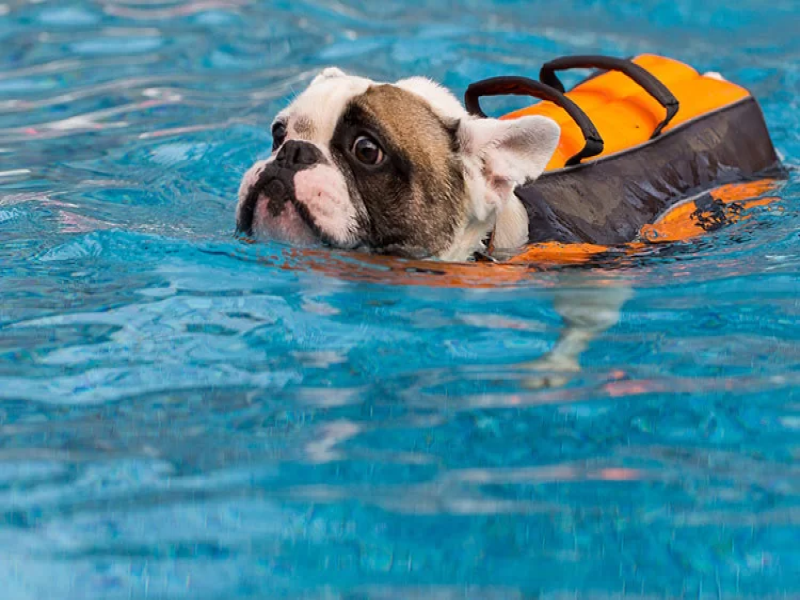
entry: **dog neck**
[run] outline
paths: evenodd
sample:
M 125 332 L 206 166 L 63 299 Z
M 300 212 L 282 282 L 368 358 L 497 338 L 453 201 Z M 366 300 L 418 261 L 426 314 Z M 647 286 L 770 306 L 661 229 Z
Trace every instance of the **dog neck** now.
M 439 258 L 446 261 L 463 261 L 477 253 L 484 253 L 491 255 L 495 248 L 502 249 L 516 249 L 524 247 L 528 241 L 528 214 L 523 204 L 513 193 L 499 214 L 494 214 L 483 220 L 473 219 L 464 225 L 460 234 L 456 236 L 456 243 L 449 248 Z M 487 239 L 492 240 L 491 247 L 487 247 Z
M 512 184 L 504 186 L 504 192 L 498 195 L 497 190 L 502 188 L 494 184 L 485 177 L 486 164 L 481 156 L 464 156 L 463 165 L 469 217 L 454 238 L 455 242 L 437 258 L 448 261 L 465 261 L 476 253 L 491 253 L 493 248 L 487 248 L 485 243 L 488 238 L 492 238 L 494 248 L 502 249 L 512 249 L 521 248 L 528 243 L 528 216 L 524 206 L 514 192 L 516 186 Z

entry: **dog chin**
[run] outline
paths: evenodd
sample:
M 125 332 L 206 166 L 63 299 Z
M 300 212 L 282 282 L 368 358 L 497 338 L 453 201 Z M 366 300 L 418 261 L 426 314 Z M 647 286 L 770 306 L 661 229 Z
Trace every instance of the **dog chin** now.
M 253 234 L 256 239 L 263 240 L 274 240 L 302 246 L 311 246 L 320 244 L 321 240 L 301 215 L 296 206 L 291 202 L 286 202 L 278 216 L 273 215 L 270 209 L 270 199 L 262 195 L 259 199 L 254 215 L 253 226 Z

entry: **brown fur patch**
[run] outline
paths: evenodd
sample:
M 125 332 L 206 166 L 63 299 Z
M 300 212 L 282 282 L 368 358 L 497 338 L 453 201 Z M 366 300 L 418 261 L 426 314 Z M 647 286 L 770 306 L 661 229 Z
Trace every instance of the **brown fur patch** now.
M 366 93 L 354 100 L 381 125 L 383 131 L 397 147 L 401 149 L 417 170 L 429 177 L 434 181 L 444 183 L 449 181 L 452 160 L 453 140 L 447 130 L 447 126 L 432 110 L 426 102 L 412 93 L 391 85 L 372 86 Z
M 295 133 L 298 138 L 308 140 L 312 139 L 316 131 L 313 122 L 310 118 L 301 115 L 293 119 L 291 125 Z
M 407 166 L 408 176 L 402 190 L 399 181 L 388 182 L 373 178 L 372 185 L 359 185 L 374 220 L 389 217 L 394 236 L 404 238 L 401 243 L 426 249 L 432 253 L 440 252 L 452 242 L 458 228 L 465 220 L 466 208 L 463 203 L 466 196 L 462 167 L 456 151 L 455 132 L 458 123 L 445 123 L 423 99 L 410 92 L 391 85 L 378 85 L 370 88 L 363 94 L 353 99 L 351 105 L 366 117 L 380 133 L 387 150 Z M 384 205 L 380 195 L 394 197 L 394 206 L 402 206 L 403 216 L 397 215 L 393 207 Z

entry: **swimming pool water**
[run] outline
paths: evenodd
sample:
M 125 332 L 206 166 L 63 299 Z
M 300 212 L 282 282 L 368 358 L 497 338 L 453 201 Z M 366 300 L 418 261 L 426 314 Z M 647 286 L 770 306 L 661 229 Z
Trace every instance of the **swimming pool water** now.
M 800 2 L 615 0 L 381 2 L 213 0 L 0 0 L 0 583 L 3 598 L 349 598 L 800 598 L 800 236 Z M 762 103 L 776 145 L 792 171 L 776 206 L 751 210 L 746 219 L 698 240 L 617 268 L 535 272 L 499 289 L 440 287 L 434 275 L 411 287 L 299 268 L 291 251 L 277 244 L 246 245 L 233 237 L 238 178 L 254 160 L 269 154 L 269 121 L 320 67 L 332 64 L 379 79 L 427 74 L 461 93 L 470 81 L 498 74 L 535 74 L 543 61 L 567 53 L 672 55 L 749 86 Z M 557 293 L 591 296 L 611 283 L 633 288 L 617 323 L 582 354 L 583 369 L 537 390 L 524 366 L 553 347 L 563 325 L 552 305 Z

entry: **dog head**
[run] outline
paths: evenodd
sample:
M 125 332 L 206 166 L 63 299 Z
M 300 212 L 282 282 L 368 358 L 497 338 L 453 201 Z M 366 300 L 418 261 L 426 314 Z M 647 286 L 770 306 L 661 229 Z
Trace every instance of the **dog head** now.
M 237 229 L 256 238 L 269 238 L 303 244 L 320 243 L 345 249 L 362 248 L 404 256 L 463 260 L 482 247 L 482 240 L 496 227 L 495 242 L 502 247 L 516 247 L 527 242 L 527 214 L 513 194 L 515 187 L 540 175 L 554 152 L 559 138 L 559 127 L 550 119 L 535 116 L 509 120 L 476 118 L 468 114 L 456 98 L 445 89 L 422 77 L 386 84 L 348 75 L 337 69 L 326 69 L 273 121 L 273 153 L 267 160 L 256 163 L 244 176 L 239 195 Z

